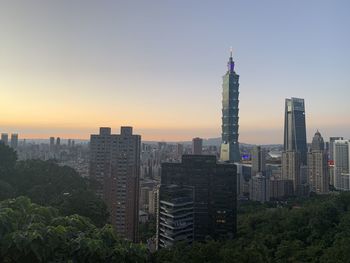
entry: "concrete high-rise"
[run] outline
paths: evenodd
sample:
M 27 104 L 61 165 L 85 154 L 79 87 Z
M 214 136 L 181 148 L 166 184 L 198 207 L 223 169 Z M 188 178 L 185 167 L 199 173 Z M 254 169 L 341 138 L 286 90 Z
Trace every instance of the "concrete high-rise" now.
M 350 141 L 348 140 L 338 140 L 334 141 L 333 149 L 334 165 L 334 174 L 335 188 L 339 190 L 346 190 L 344 191 L 350 190 L 349 173 L 350 175 Z
M 104 199 L 108 206 L 110 214 L 110 223 L 114 226 L 116 231 L 120 236 L 136 242 L 137 241 L 138 225 L 139 193 L 140 158 L 141 136 L 133 134 L 132 127 L 121 127 L 121 134 L 111 134 L 111 128 L 100 128 L 100 133 L 96 135 L 91 135 L 90 144 L 90 177 L 96 180 L 100 185 L 97 190 L 97 194 Z
M 18 134 L 14 133 L 12 133 L 11 136 L 11 148 L 16 149 L 17 149 L 18 145 Z
M 301 160 L 302 165 L 307 165 L 307 148 L 306 133 L 305 112 L 305 108 L 304 99 L 297 98 L 285 99 L 285 112 L 284 135 L 284 151 L 292 151 L 299 152 Z
M 184 152 L 184 148 L 183 144 L 179 143 L 178 142 L 176 151 L 177 159 L 178 159 L 180 160 Z
M 49 147 L 51 152 L 54 151 L 55 145 L 55 138 L 54 137 L 50 137 L 49 140 Z
M 326 152 L 324 148 L 324 141 L 319 131 L 317 131 L 313 138 L 311 150 L 308 154 L 308 181 L 311 191 L 321 194 L 329 193 L 329 176 L 328 161 L 328 157 Z
M 200 155 L 202 154 L 203 140 L 203 139 L 196 137 L 197 138 L 193 138 L 192 143 L 192 154 L 196 155 Z
M 267 175 L 265 174 L 266 170 L 266 151 L 260 146 L 256 146 L 252 149 L 251 153 L 252 169 L 252 176 L 254 176 L 258 173 L 262 173 L 263 175 Z
M 333 156 L 334 146 L 334 142 L 337 140 L 342 140 L 345 138 L 341 137 L 330 137 L 329 144 L 329 160 L 334 160 L 334 154 Z
M 296 193 L 297 195 L 300 190 L 301 186 L 300 169 L 301 168 L 300 153 L 295 151 L 286 151 L 282 153 L 282 179 L 285 180 L 292 180 L 293 182 L 293 188 L 295 195 Z
M 266 202 L 270 200 L 270 184 L 269 180 L 267 176 L 263 175 L 264 174 L 260 172 L 251 177 L 250 184 L 250 200 L 257 201 L 262 203 Z
M 6 133 L 2 133 L 1 136 L 1 142 L 6 145 L 8 145 L 8 134 Z
M 215 239 L 228 238 L 234 237 L 236 232 L 237 198 L 237 170 L 236 165 L 229 163 L 217 163 L 216 156 L 208 155 L 182 155 L 182 163 L 162 163 L 161 186 L 171 185 L 188 186 L 194 187 L 194 241 L 204 241 L 207 235 Z
M 317 131 L 314 136 L 312 141 L 311 150 L 314 151 L 325 151 L 325 146 L 323 138 L 318 130 Z
M 238 140 L 239 136 L 239 75 L 235 73 L 234 66 L 234 62 L 232 56 L 232 50 L 231 53 L 228 64 L 228 69 L 226 73 L 223 77 L 222 92 L 222 140 L 220 158 L 223 161 L 238 162 L 241 160 Z
M 61 141 L 60 137 L 57 137 L 56 140 L 56 146 L 59 147 L 60 147 L 61 143 Z

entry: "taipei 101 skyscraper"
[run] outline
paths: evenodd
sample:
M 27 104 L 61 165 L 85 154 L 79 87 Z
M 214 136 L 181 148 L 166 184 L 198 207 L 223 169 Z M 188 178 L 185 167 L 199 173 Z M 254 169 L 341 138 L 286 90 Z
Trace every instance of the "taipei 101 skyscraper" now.
M 222 92 L 222 139 L 220 159 L 223 161 L 236 162 L 240 162 L 240 154 L 238 138 L 239 136 L 238 129 L 239 131 L 239 75 L 235 73 L 234 66 L 234 62 L 232 56 L 232 49 L 228 63 L 228 69 L 226 73 L 223 77 Z

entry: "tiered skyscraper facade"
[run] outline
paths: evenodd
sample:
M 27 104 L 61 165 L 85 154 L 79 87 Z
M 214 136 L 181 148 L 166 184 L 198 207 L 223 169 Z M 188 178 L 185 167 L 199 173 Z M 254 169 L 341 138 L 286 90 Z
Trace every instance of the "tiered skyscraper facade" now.
M 234 63 L 231 52 L 228 64 L 228 69 L 226 73 L 223 77 L 222 92 L 222 141 L 220 158 L 222 161 L 239 162 L 241 158 L 240 159 L 239 141 L 238 143 L 239 133 L 239 75 L 235 73 L 234 67 Z

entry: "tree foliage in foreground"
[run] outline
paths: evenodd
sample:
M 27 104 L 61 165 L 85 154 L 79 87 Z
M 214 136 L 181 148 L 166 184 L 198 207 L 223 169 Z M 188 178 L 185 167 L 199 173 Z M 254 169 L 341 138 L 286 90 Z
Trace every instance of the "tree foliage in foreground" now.
M 60 166 L 52 161 L 31 160 L 23 161 L 17 161 L 16 153 L 10 148 L 0 143 L 0 200 L 21 196 L 27 196 L 35 203 L 42 205 L 55 207 L 64 215 L 78 214 L 90 218 L 95 225 L 102 226 L 107 222 L 108 215 L 107 208 L 104 202 L 94 194 L 91 183 L 87 179 L 80 177 L 74 169 L 66 166 Z
M 44 207 L 33 203 L 26 197 L 19 197 L 15 199 L 10 199 L 0 202 L 0 261 L 5 263 L 20 262 L 87 262 L 146 262 L 148 254 L 144 247 L 119 239 L 111 227 L 107 225 L 102 228 L 97 228 L 85 218 L 78 215 L 64 216 L 59 216 L 57 209 L 50 207 Z
M 285 208 L 266 208 L 257 212 L 250 212 L 239 216 L 238 229 L 238 237 L 231 241 L 209 241 L 203 244 L 196 243 L 191 247 L 187 247 L 180 244 L 174 248 L 161 250 L 152 258 L 156 262 L 222 262 L 250 262 L 254 263 L 265 262 L 275 262 L 279 263 L 294 262 L 350 262 L 350 193 L 340 193 L 342 194 L 318 197 L 304 203 L 300 206 Z

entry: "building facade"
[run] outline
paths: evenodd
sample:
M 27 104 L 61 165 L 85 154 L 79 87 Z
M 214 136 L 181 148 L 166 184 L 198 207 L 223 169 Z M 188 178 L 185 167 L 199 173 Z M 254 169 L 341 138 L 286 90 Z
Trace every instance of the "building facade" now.
M 215 239 L 226 238 L 230 238 L 234 237 L 236 232 L 237 196 L 236 182 L 237 170 L 235 165 L 226 163 L 222 164 L 217 163 L 216 156 L 206 155 L 183 155 L 181 163 L 162 163 L 161 185 L 169 185 L 190 186 L 194 188 L 194 240 L 199 241 L 204 241 L 208 235 Z
M 1 142 L 6 145 L 8 145 L 8 134 L 6 133 L 2 133 L 1 136 Z
M 256 175 L 251 177 L 250 184 L 250 200 L 255 201 L 261 202 L 262 203 L 270 201 L 270 185 L 269 178 L 265 176 L 264 176 L 261 172 L 256 174 Z
M 294 195 L 294 190 L 293 181 L 291 180 L 278 178 L 274 177 L 270 177 L 269 179 L 270 187 L 270 200 L 283 200 L 289 197 Z
M 254 176 L 258 173 L 263 173 L 261 174 L 266 175 L 266 151 L 260 146 L 255 146 L 252 150 L 251 154 L 252 170 L 252 176 Z
M 90 177 L 99 183 L 96 193 L 106 201 L 110 214 L 110 223 L 114 226 L 116 231 L 120 236 L 136 242 L 138 230 L 139 196 L 140 153 L 141 139 L 141 135 L 134 135 L 132 131 L 132 127 L 121 127 L 121 134 L 111 134 L 111 128 L 100 128 L 100 133 L 96 135 L 91 135 L 90 144 L 90 165 L 89 169 Z
M 226 73 L 223 77 L 222 92 L 222 139 L 220 159 L 224 161 L 237 162 L 241 161 L 238 138 L 239 140 L 239 75 L 235 73 L 234 67 L 234 63 L 231 52 L 228 64 L 228 69 Z
M 292 180 L 293 182 L 293 188 L 294 194 L 299 194 L 297 193 L 301 191 L 301 179 L 300 175 L 301 161 L 301 155 L 299 152 L 293 151 L 286 151 L 282 153 L 282 179 L 285 180 Z
M 197 138 L 193 138 L 192 143 L 192 154 L 197 155 L 201 155 L 202 153 L 203 143 L 203 139 L 196 137 Z
M 178 242 L 184 242 L 187 244 L 192 244 L 194 237 L 194 191 L 193 187 L 172 185 L 163 185 L 160 187 L 159 212 L 157 222 L 157 237 L 158 248 L 165 248 L 173 246 Z
M 328 160 L 328 156 L 325 150 L 324 141 L 318 130 L 313 138 L 311 150 L 308 154 L 308 182 L 310 187 L 310 191 L 320 194 L 325 194 L 329 192 L 329 177 Z
M 339 190 L 347 191 L 350 190 L 349 180 L 350 166 L 350 141 L 348 140 L 337 140 L 335 141 L 334 142 L 333 148 L 334 168 L 334 174 L 335 188 Z
M 10 141 L 11 145 L 11 148 L 16 149 L 17 149 L 18 145 L 18 134 L 14 133 L 12 133 L 11 136 L 11 143 Z
M 307 164 L 307 148 L 306 133 L 305 112 L 305 108 L 304 99 L 297 98 L 285 99 L 285 112 L 284 135 L 284 151 L 294 151 L 300 153 L 300 158 L 302 166 Z
M 345 138 L 341 137 L 330 137 L 329 142 L 329 160 L 334 160 L 334 154 L 333 156 L 334 146 L 334 142 L 337 140 L 342 140 Z

